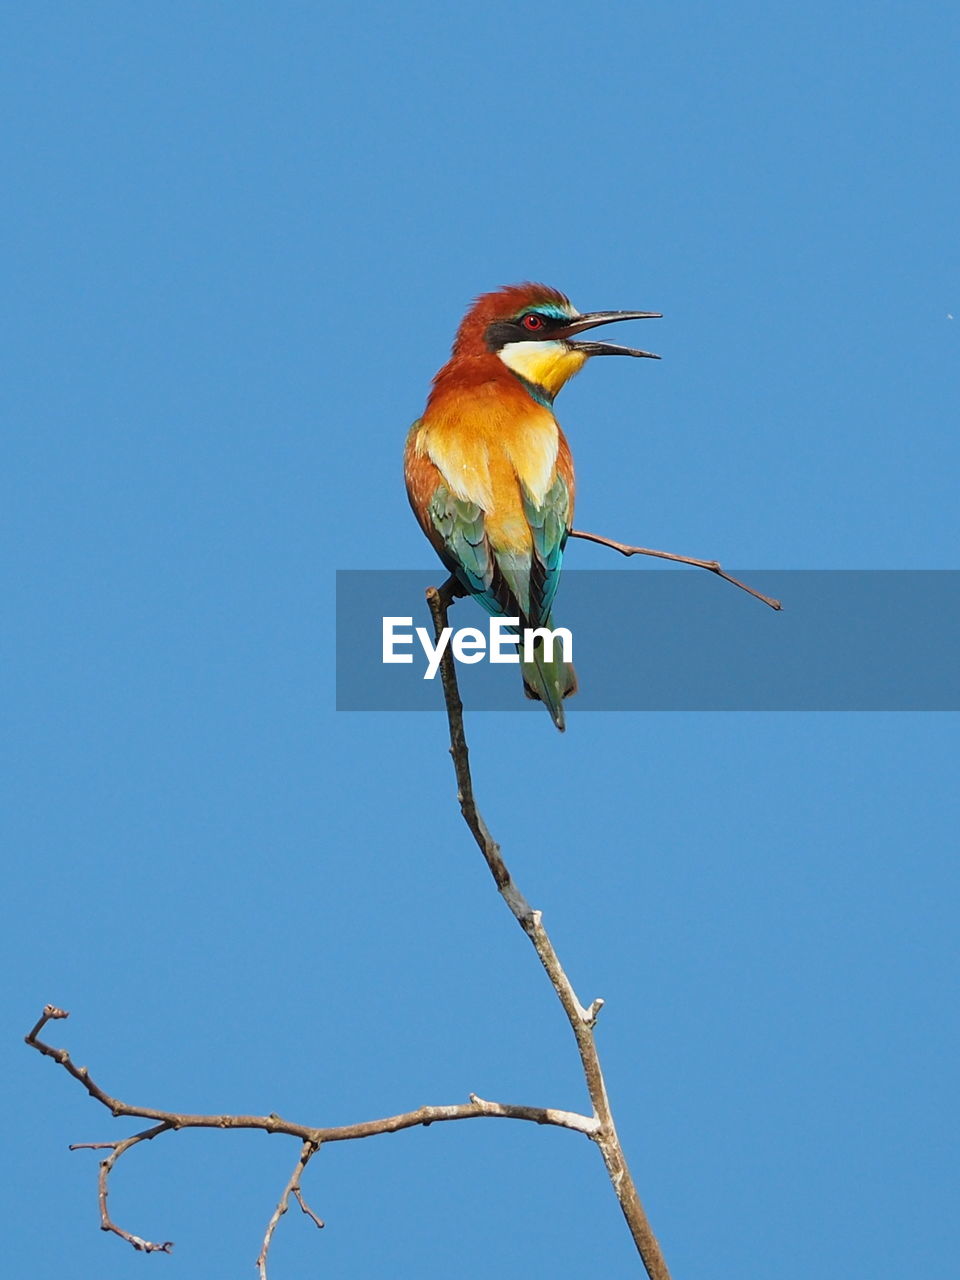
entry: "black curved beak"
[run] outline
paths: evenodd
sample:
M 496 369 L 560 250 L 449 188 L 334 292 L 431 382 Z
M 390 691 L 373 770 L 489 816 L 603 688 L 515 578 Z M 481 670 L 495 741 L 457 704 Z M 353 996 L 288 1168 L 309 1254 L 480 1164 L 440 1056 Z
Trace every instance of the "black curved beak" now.
M 588 329 L 615 322 L 638 319 L 662 318 L 662 313 L 642 311 L 606 311 L 585 314 L 577 317 L 559 331 L 555 331 L 554 336 L 569 340 L 575 335 Z M 660 359 L 659 355 L 647 351 L 614 344 L 588 341 L 570 341 L 570 345 L 590 356 L 599 355 L 624 355 L 647 358 Z

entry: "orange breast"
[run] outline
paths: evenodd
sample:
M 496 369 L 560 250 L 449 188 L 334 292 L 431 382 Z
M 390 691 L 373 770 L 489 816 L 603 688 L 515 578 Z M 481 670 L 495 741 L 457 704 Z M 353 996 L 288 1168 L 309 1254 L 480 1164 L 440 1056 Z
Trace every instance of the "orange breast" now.
M 468 385 L 438 386 L 411 444 L 412 454 L 436 468 L 444 483 L 457 497 L 477 503 L 485 513 L 487 534 L 496 549 L 524 551 L 533 544 L 523 505 L 524 487 L 535 503 L 541 502 L 556 477 L 558 461 L 565 473 L 570 466 L 568 447 L 550 410 L 534 401 L 519 383 L 508 374 L 473 381 Z

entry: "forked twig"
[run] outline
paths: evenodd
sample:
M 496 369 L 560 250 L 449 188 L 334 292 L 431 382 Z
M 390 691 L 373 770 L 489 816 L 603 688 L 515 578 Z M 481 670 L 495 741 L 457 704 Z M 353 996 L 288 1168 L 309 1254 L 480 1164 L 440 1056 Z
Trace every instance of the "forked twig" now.
M 289 1198 L 292 1193 L 297 1199 L 303 1212 L 313 1220 L 317 1227 L 323 1228 L 324 1223 L 306 1204 L 302 1195 L 300 1180 L 306 1166 L 319 1149 L 319 1144 L 311 1141 L 305 1141 L 293 1172 L 284 1189 L 277 1206 L 269 1221 L 257 1261 L 258 1274 L 261 1280 L 267 1280 L 267 1257 L 276 1226 L 289 1207 Z
M 586 1009 L 582 1006 L 543 925 L 541 913 L 533 909 L 516 886 L 476 804 L 463 721 L 463 709 L 453 657 L 448 647 L 442 656 L 440 669 L 461 813 L 490 870 L 501 896 L 530 940 L 556 992 L 574 1034 L 596 1125 L 590 1136 L 598 1146 L 620 1206 L 650 1280 L 670 1280 L 668 1267 L 640 1200 L 617 1133 L 603 1077 L 593 1031 L 603 1000 L 597 998 Z M 430 587 L 426 594 L 438 643 L 446 624 L 449 606 L 461 592 L 453 578 L 439 588 Z
M 589 532 L 571 529 L 568 536 L 585 540 L 611 548 L 625 556 L 644 555 L 702 568 L 707 570 L 748 593 L 777 611 L 782 610 L 782 602 L 765 594 L 735 578 L 723 570 L 719 562 L 693 558 L 669 552 L 626 544 Z

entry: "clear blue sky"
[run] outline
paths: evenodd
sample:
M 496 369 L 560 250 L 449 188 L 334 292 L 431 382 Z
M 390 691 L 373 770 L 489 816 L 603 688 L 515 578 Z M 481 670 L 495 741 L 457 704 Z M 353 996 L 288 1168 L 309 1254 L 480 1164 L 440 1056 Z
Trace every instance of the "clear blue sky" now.
M 3 649 L 4 1039 L 8 1191 L 4 1262 L 10 1275 L 203 1278 L 251 1275 L 263 1228 L 296 1154 L 293 1142 L 256 1135 L 181 1133 L 130 1153 L 116 1173 L 110 1206 L 129 1230 L 177 1242 L 172 1257 L 146 1260 L 97 1230 L 94 1154 L 65 1147 L 129 1132 L 18 1041 L 47 1000 L 74 1011 L 52 1034 L 122 1099 L 189 1110 L 273 1111 L 311 1123 L 339 1123 L 467 1096 L 580 1108 L 585 1103 L 569 1028 L 459 821 L 441 715 L 336 714 L 332 654 L 335 568 L 429 568 L 433 557 L 408 511 L 399 472 L 403 439 L 470 297 L 507 281 L 544 278 L 584 308 L 650 308 L 667 317 L 642 331 L 663 362 L 597 362 L 557 402 L 578 461 L 580 524 L 620 538 L 721 559 L 733 569 L 956 567 L 960 318 L 957 11 L 944 3 L 506 4 L 103 3 L 22 5 L 4 17 Z M 600 1045 L 626 1150 L 676 1279 L 956 1276 L 957 717 L 943 714 L 574 714 L 564 738 L 541 715 L 473 714 L 468 723 L 480 801 L 520 885 L 545 916 L 583 1000 L 605 996 Z M 327 1230 L 288 1214 L 272 1254 L 273 1277 L 635 1277 L 639 1268 L 595 1150 L 574 1134 L 475 1121 L 328 1149 L 311 1166 L 305 1187 Z M 576 544 L 570 565 L 613 568 L 611 552 Z

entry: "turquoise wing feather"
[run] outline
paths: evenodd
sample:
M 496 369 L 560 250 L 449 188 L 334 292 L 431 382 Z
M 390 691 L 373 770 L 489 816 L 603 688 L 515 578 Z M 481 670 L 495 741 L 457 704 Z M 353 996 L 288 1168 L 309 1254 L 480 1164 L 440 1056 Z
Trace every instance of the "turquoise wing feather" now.
M 532 533 L 532 548 L 524 553 L 495 552 L 485 532 L 483 511 L 478 504 L 454 497 L 444 485 L 437 486 L 429 506 L 430 520 L 439 537 L 438 550 L 447 568 L 469 592 L 491 615 L 519 617 L 521 627 L 552 626 L 550 611 L 557 590 L 564 547 L 569 533 L 570 497 L 566 482 L 559 474 L 541 504 L 535 503 L 527 491 L 523 491 L 524 512 Z M 557 656 L 547 658 L 539 641 L 532 660 L 522 662 L 522 675 L 527 695 L 545 702 L 558 729 L 566 727 L 562 700 L 576 690 L 577 684 L 574 668 Z
M 524 511 L 533 536 L 533 550 L 520 553 L 497 552 L 491 546 L 485 532 L 483 511 L 476 503 L 456 498 L 443 484 L 437 487 L 429 507 L 430 518 L 442 541 L 441 555 L 447 567 L 488 612 L 497 615 L 519 615 L 524 625 L 540 625 L 546 621 L 557 589 L 564 545 L 567 537 L 570 502 L 566 482 L 559 474 L 541 504 L 535 504 L 527 492 L 523 491 Z
M 538 507 L 527 492 L 523 491 L 524 511 L 532 532 L 535 551 L 534 563 L 531 567 L 531 613 L 535 626 L 547 621 L 558 588 L 564 548 L 568 537 L 570 517 L 570 498 L 568 486 L 562 475 L 558 474 L 552 486 Z
M 489 589 L 492 578 L 493 556 L 485 531 L 482 509 L 475 503 L 454 497 L 444 485 L 438 485 L 429 506 L 429 513 L 432 523 L 442 539 L 442 547 L 438 548 L 445 565 L 472 594 L 482 597 Z

